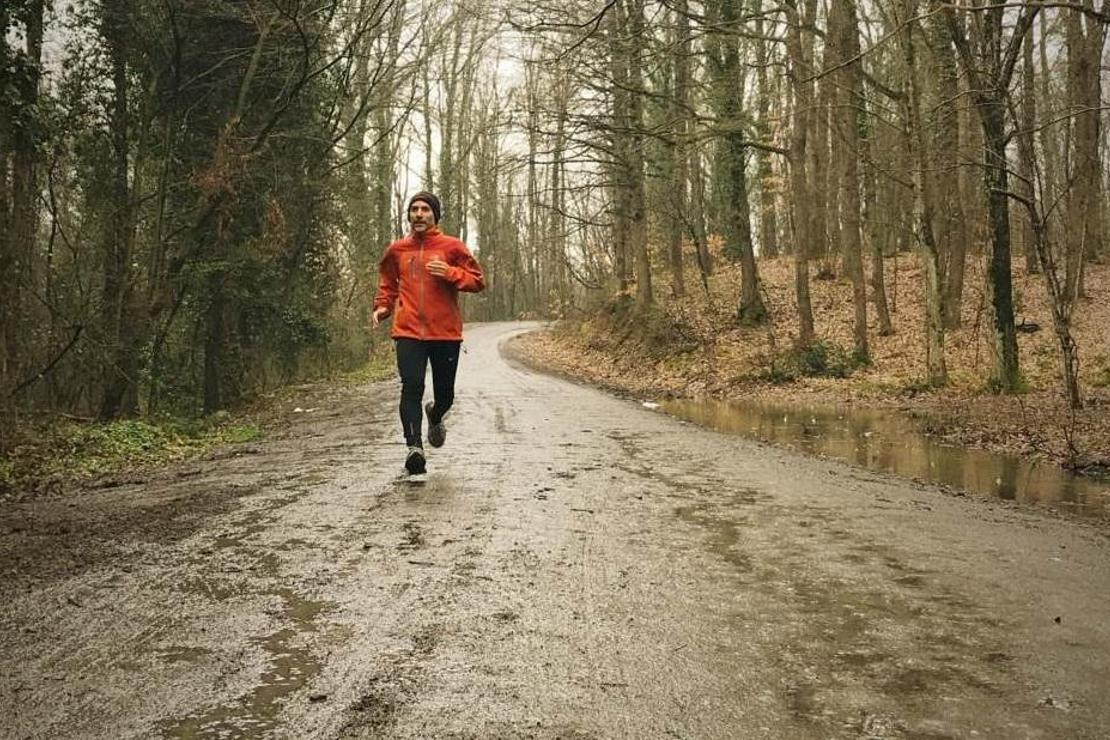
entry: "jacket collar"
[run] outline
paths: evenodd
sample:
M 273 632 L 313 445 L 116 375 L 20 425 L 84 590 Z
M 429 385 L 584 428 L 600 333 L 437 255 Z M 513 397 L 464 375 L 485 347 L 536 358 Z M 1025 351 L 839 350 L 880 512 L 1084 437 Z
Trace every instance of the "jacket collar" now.
M 442 233 L 438 226 L 432 226 L 421 236 L 414 232 L 410 232 L 409 237 L 410 242 L 414 244 L 419 244 L 424 241 L 440 236 Z

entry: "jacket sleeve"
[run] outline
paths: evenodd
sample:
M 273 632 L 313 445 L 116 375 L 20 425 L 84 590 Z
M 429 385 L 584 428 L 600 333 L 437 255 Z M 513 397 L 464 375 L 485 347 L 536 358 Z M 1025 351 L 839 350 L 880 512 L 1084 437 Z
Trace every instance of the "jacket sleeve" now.
M 394 305 L 399 293 L 399 277 L 397 261 L 393 249 L 387 249 L 379 264 L 379 276 L 378 291 L 374 301 L 374 310 L 385 307 L 388 311 L 387 316 L 393 313 Z
M 484 277 L 482 268 L 465 245 L 459 242 L 455 249 L 451 252 L 449 261 L 451 266 L 446 275 L 447 279 L 460 291 L 477 293 L 485 289 Z

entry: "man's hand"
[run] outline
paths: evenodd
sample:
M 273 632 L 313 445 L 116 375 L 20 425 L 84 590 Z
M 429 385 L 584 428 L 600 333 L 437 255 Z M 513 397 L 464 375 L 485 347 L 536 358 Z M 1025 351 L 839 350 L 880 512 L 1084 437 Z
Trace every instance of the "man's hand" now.
M 438 258 L 427 262 L 426 269 L 428 273 L 436 277 L 445 278 L 450 267 L 450 265 L 444 261 Z
M 385 307 L 379 307 L 373 311 L 372 318 L 373 327 L 377 328 L 383 319 L 387 317 L 389 313 L 389 309 Z

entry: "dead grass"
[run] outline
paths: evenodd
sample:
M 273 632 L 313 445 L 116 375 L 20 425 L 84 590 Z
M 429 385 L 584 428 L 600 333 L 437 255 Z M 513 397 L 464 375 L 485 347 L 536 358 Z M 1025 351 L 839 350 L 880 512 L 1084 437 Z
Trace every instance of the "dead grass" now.
M 1110 265 L 1089 266 L 1086 296 L 1075 312 L 1073 331 L 1079 348 L 1085 408 L 1073 414 L 1062 401 L 1058 351 L 1041 275 L 1027 275 L 1022 266 L 1015 266 L 1014 286 L 1017 321 L 1039 324 L 1040 331 L 1019 334 L 1020 364 L 1027 391 L 1017 396 L 998 396 L 987 389 L 992 366 L 989 308 L 982 257 L 969 263 L 960 329 L 947 333 L 945 355 L 951 382 L 947 388 L 929 389 L 925 383 L 923 271 L 915 254 L 886 259 L 886 277 L 895 334 L 878 337 L 873 308 L 869 305 L 871 365 L 855 368 L 847 378 L 800 377 L 790 382 L 770 382 L 785 352 L 791 348 L 797 332 L 793 263 L 790 257 L 760 261 L 760 275 L 773 320 L 769 327 L 740 327 L 733 317 L 740 284 L 739 268 L 724 263 L 710 281 L 709 296 L 687 276 L 693 290 L 683 299 L 661 298 L 672 293 L 668 284 L 656 285 L 658 310 L 646 321 L 628 310 L 608 308 L 579 321 L 563 322 L 556 331 L 523 337 L 520 349 L 538 363 L 605 386 L 644 396 L 712 396 L 734 400 L 754 398 L 792 404 L 846 405 L 895 408 L 915 416 L 929 432 L 955 443 L 1043 457 L 1076 468 L 1107 466 L 1110 451 Z M 850 281 L 841 277 L 811 280 L 812 300 L 818 336 L 833 352 L 852 349 L 852 298 Z

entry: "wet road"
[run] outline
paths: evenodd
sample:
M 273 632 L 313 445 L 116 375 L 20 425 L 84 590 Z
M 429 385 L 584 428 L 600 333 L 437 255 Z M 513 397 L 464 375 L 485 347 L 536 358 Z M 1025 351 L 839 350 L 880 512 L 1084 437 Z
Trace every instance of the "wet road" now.
M 360 388 L 307 388 L 289 401 L 287 434 L 139 481 L 6 507 L 0 518 L 0 704 L 2 737 L 746 738 L 963 737 L 1012 738 L 1105 737 L 1110 716 L 1110 542 L 1104 528 L 996 501 L 965 497 L 705 430 L 503 359 L 497 349 L 524 325 L 471 326 L 446 448 L 430 451 L 428 483 L 418 487 L 401 481 L 395 382 Z

